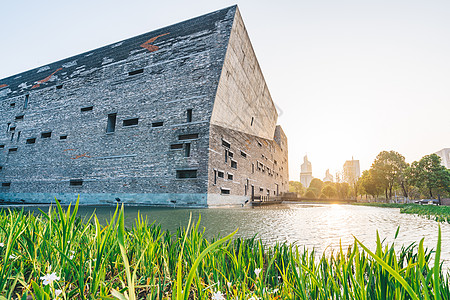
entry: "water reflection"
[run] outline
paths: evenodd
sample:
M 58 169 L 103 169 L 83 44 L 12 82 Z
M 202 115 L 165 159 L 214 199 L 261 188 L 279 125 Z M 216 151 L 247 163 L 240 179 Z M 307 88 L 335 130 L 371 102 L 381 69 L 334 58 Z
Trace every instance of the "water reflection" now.
M 162 228 L 173 232 L 180 226 L 186 226 L 191 213 L 195 221 L 201 216 L 201 226 L 206 227 L 205 232 L 208 237 L 226 235 L 239 228 L 237 235 L 243 237 L 252 237 L 256 235 L 267 244 L 273 244 L 277 242 L 295 243 L 310 249 L 314 248 L 320 253 L 324 251 L 338 250 L 341 242 L 344 249 L 354 242 L 354 236 L 371 248 L 375 249 L 376 235 L 377 229 L 381 238 L 390 243 L 394 241 L 394 236 L 398 226 L 400 226 L 400 233 L 395 242 L 397 246 L 408 245 L 413 242 L 419 242 L 421 238 L 425 237 L 424 246 L 434 248 L 437 242 L 438 222 L 412 215 L 400 214 L 399 209 L 356 206 L 348 205 L 327 205 L 281 204 L 283 205 L 251 208 L 232 208 L 186 209 L 135 207 L 125 207 L 126 226 L 131 227 L 138 213 L 147 217 L 149 221 L 161 224 Z M 447 262 L 450 258 L 450 224 L 441 224 L 442 234 L 442 256 Z M 110 207 L 97 207 L 95 210 L 100 220 L 109 218 L 115 209 Z M 79 211 L 80 215 L 90 215 L 95 209 L 91 207 L 80 207 Z M 37 209 L 28 207 L 27 209 Z

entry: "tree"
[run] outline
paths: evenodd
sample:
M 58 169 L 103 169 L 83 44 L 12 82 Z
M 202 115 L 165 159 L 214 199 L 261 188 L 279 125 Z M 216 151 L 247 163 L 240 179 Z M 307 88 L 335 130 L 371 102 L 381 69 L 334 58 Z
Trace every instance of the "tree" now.
M 350 188 L 349 184 L 345 182 L 341 183 L 336 183 L 337 197 L 338 195 L 339 199 L 347 199 L 349 194 Z
M 302 195 L 304 192 L 304 188 L 301 182 L 295 181 L 289 181 L 289 192 L 298 193 L 296 194 Z
M 337 193 L 337 191 L 334 185 L 332 183 L 330 184 L 325 184 L 321 191 L 324 196 L 329 199 L 335 197 Z
M 441 160 L 439 156 L 435 154 L 431 154 L 423 157 L 418 161 L 413 162 L 411 166 L 411 175 L 413 184 L 425 193 L 428 193 L 431 198 L 438 193 L 450 193 L 450 171 L 441 165 Z
M 313 199 L 317 198 L 317 196 L 314 191 L 315 190 L 312 190 L 308 188 L 305 194 L 304 195 L 305 198 Z
M 321 189 L 322 191 L 323 184 L 322 180 L 321 180 L 317 178 L 313 178 L 310 183 L 309 187 L 307 188 L 313 191 L 315 195 L 320 195 Z
M 374 180 L 376 180 L 378 185 L 382 187 L 385 191 L 386 199 L 392 199 L 392 190 L 397 184 L 401 185 L 401 180 L 403 177 L 403 172 L 408 166 L 403 156 L 397 152 L 393 151 L 381 151 L 377 156 L 371 168 Z
M 360 178 L 359 177 L 358 182 L 367 194 L 371 195 L 372 197 L 377 198 L 381 191 L 382 190 L 380 186 L 377 182 L 373 177 L 373 171 L 371 170 L 364 170 Z

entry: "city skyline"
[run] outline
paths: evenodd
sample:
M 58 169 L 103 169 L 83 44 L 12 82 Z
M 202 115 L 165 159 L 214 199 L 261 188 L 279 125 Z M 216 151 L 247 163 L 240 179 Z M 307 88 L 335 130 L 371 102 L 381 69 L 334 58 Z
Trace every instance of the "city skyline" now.
M 418 160 L 423 156 L 449 147 L 450 122 L 446 115 L 450 108 L 450 88 L 447 84 L 450 78 L 450 42 L 446 38 L 450 33 L 450 4 L 444 1 L 422 3 L 377 1 L 369 3 L 320 1 L 312 3 L 285 1 L 275 6 L 269 2 L 255 2 L 215 1 L 188 3 L 174 1 L 152 5 L 144 1 L 136 1 L 131 5 L 119 2 L 39 3 L 27 1 L 19 3 L 8 3 L 3 6 L 5 13 L 0 22 L 0 26 L 7 29 L 1 38 L 4 46 L 0 50 L 0 79 L 142 33 L 238 3 L 243 16 L 257 56 L 270 91 L 279 111 L 279 122 L 285 130 L 289 142 L 290 180 L 298 180 L 302 160 L 305 153 L 314 166 L 313 177 L 322 178 L 328 168 L 332 175 L 341 170 L 344 162 L 352 157 L 361 161 L 361 171 L 368 169 L 379 152 L 385 150 L 394 150 L 405 156 L 407 162 Z

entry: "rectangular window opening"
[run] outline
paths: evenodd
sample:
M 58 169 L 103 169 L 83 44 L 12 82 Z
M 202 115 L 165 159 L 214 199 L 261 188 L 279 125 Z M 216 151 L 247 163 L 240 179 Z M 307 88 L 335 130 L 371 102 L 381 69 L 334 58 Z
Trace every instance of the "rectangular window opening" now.
M 227 163 L 228 159 L 228 151 L 229 150 L 225 149 L 225 153 L 224 157 L 225 159 L 225 163 Z
M 18 148 L 16 147 L 14 148 L 10 148 L 9 151 L 11 154 L 13 152 L 17 152 L 18 150 Z
M 178 139 L 181 140 L 196 139 L 198 138 L 198 133 L 194 133 L 196 134 L 189 134 L 179 135 Z
M 234 154 L 232 153 L 234 152 L 228 151 L 228 154 L 230 158 L 233 158 Z
M 214 170 L 214 186 L 217 182 L 217 170 Z
M 112 113 L 112 114 L 108 114 L 107 127 L 106 131 L 107 133 L 111 133 L 115 132 L 116 120 L 117 113 Z
M 143 73 L 144 71 L 144 69 L 139 69 L 131 71 L 127 74 L 130 76 L 131 76 Z
M 170 149 L 181 149 L 183 148 L 183 144 L 171 144 L 170 147 Z
M 138 118 L 135 118 L 131 119 L 123 120 L 123 126 L 131 126 L 138 125 Z
M 231 168 L 237 169 L 237 162 L 233 160 L 231 160 Z
M 79 110 L 81 110 L 81 112 L 92 111 L 93 110 L 93 106 L 86 106 L 88 107 L 83 107 Z
M 185 151 L 184 156 L 186 157 L 190 157 L 191 148 L 191 144 L 189 143 L 187 143 L 184 145 L 185 149 L 184 147 Z
M 83 180 L 81 179 L 71 179 L 70 182 L 70 186 L 82 186 L 83 182 Z
M 25 95 L 25 98 L 23 108 L 26 109 L 27 109 L 29 100 L 29 94 Z
M 261 147 L 262 147 L 262 145 L 258 140 L 257 142 L 258 146 Z
M 163 126 L 163 122 L 162 121 L 160 122 L 154 122 L 152 123 L 152 127 L 159 127 Z
M 25 115 L 19 115 L 15 117 L 15 120 L 23 120 L 24 116 Z
M 222 171 L 218 171 L 218 177 L 220 178 L 224 178 L 224 172 Z
M 192 122 L 192 109 L 187 109 L 187 117 L 186 121 L 188 122 Z
M 1 167 L 0 165 L 0 172 L 3 168 L 2 165 Z
M 10 103 L 10 107 L 15 107 L 15 103 Z
M 30 138 L 26 140 L 26 144 L 34 144 L 36 142 L 36 138 Z
M 60 140 L 66 140 L 68 136 L 69 135 L 61 135 L 60 138 Z
M 18 143 L 21 135 L 21 131 L 19 131 L 17 135 L 17 141 Z
M 227 147 L 225 148 L 230 148 L 231 147 L 230 143 L 222 139 L 222 146 Z
M 14 137 L 14 133 L 15 135 L 14 131 L 11 136 L 11 141 L 13 141 Z
M 59 85 L 58 86 L 57 84 L 56 89 L 62 89 L 63 85 L 61 84 Z
M 50 138 L 52 133 L 53 132 L 45 132 L 41 133 L 41 138 Z
M 2 187 L 10 187 L 11 183 L 12 182 L 2 182 Z
M 0 149 L 4 149 L 5 145 L 3 143 L 1 146 L 0 144 Z
M 221 195 L 229 195 L 230 193 L 230 189 L 222 188 L 219 190 L 221 191 Z
M 197 178 L 197 170 L 177 170 L 176 173 L 176 178 L 180 179 L 193 178 Z
M 11 126 L 13 127 L 10 127 L 10 131 L 15 131 L 16 127 L 15 126 Z
M 227 179 L 229 180 L 233 180 L 234 175 L 230 173 L 227 174 Z
M 247 154 L 245 152 L 241 151 L 240 152 L 241 156 L 245 158 L 247 158 Z
M 254 118 L 255 117 L 252 117 L 251 122 L 251 126 L 253 126 Z

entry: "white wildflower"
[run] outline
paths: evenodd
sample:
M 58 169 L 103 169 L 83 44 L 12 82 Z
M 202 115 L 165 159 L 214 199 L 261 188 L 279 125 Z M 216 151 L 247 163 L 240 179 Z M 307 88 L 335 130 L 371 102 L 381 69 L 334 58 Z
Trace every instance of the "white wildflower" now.
M 2 241 L 0 244 L 0 247 L 4 247 L 4 243 Z
M 46 285 L 50 284 L 54 281 L 60 280 L 60 277 L 56 276 L 56 273 L 50 273 L 52 274 L 48 274 L 42 277 L 39 278 L 42 280 L 43 280 L 43 284 Z
M 261 272 L 261 268 L 256 268 L 254 271 L 257 277 L 259 277 L 259 275 Z
M 58 297 L 62 292 L 62 290 L 58 289 L 56 289 L 55 292 L 55 296 Z
M 277 288 L 273 290 L 273 292 L 274 294 L 278 292 L 280 290 Z
M 210 299 L 215 300 L 225 300 L 225 298 L 221 291 L 216 291 L 218 292 L 213 292 L 212 294 L 212 298 Z
M 231 288 L 232 284 L 231 282 L 227 282 L 227 285 L 229 289 Z
M 248 298 L 248 300 L 259 300 L 259 298 L 255 296 L 250 297 L 252 298 Z
M 18 257 L 17 256 L 13 254 L 12 253 L 9 257 L 10 259 L 14 259 Z

